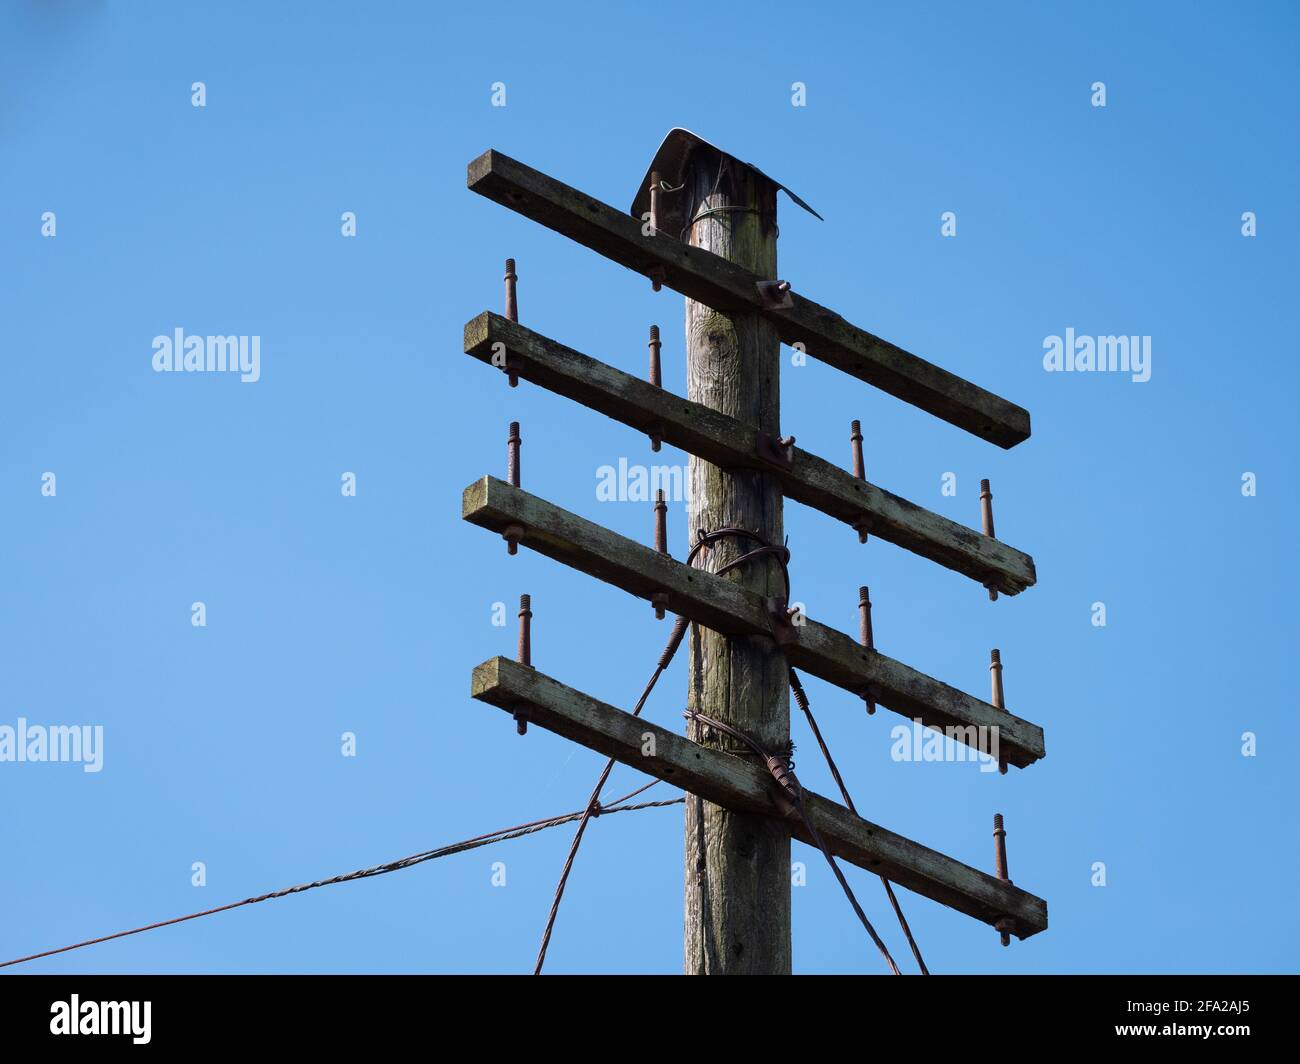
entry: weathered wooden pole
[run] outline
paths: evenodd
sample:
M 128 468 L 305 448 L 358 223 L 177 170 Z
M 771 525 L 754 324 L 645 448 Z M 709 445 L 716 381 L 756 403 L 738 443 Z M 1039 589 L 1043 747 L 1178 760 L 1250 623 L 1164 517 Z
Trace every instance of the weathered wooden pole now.
M 690 796 L 686 804 L 685 971 L 689 974 L 788 974 L 791 969 L 791 835 L 775 820 L 736 813 Z M 755 311 L 723 313 L 687 298 L 685 308 L 688 398 L 779 437 L 779 342 L 775 327 Z M 730 638 L 696 625 L 689 643 L 688 707 L 745 731 L 774 753 L 785 748 L 789 738 L 788 668 L 774 641 L 762 636 Z M 741 163 L 704 146 L 696 146 L 686 164 L 681 191 L 688 231 L 683 239 L 768 279 L 776 279 L 776 186 Z M 783 540 L 782 496 L 777 479 L 763 472 L 725 469 L 691 456 L 688 532 L 694 544 L 696 531 L 735 526 L 758 532 L 770 544 Z M 726 577 L 763 596 L 784 596 L 785 589 L 777 559 L 767 554 L 733 569 Z M 711 548 L 699 563 L 712 572 L 758 544 L 748 540 L 727 538 Z M 692 736 L 711 746 L 731 750 L 735 742 L 692 727 Z

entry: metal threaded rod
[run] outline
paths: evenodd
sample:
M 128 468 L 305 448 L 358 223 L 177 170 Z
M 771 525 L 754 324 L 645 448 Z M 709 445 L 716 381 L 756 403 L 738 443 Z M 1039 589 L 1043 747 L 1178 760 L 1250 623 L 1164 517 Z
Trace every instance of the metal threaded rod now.
M 667 535 L 667 506 L 663 489 L 658 489 L 654 506 L 654 534 L 655 550 L 661 554 L 668 554 Z M 652 602 L 655 608 L 655 615 L 657 619 L 664 619 L 667 597 L 664 592 L 656 592 L 652 597 Z
M 521 442 L 520 423 L 512 420 L 509 425 L 508 446 L 508 463 L 507 474 L 508 482 L 511 486 L 519 487 L 521 483 L 520 478 L 521 474 L 520 467 L 521 454 L 520 449 Z
M 518 654 L 517 659 L 520 664 L 531 667 L 531 619 L 533 615 L 531 608 L 531 599 L 529 594 L 521 594 L 519 612 Z
M 865 466 L 862 445 L 863 439 L 860 421 L 855 419 L 851 423 L 851 440 L 853 471 L 854 476 L 860 480 L 865 480 Z M 858 532 L 860 543 L 866 543 L 868 539 L 869 522 L 865 519 L 854 525 Z
M 983 533 L 990 538 L 996 538 L 992 508 L 992 496 L 989 479 L 982 479 L 980 497 Z M 995 601 L 999 595 L 991 585 L 986 585 L 990 601 Z
M 999 710 L 1005 710 L 1005 703 L 1002 673 L 1003 668 L 999 649 L 992 649 L 990 653 L 991 693 L 992 704 Z M 1007 767 L 1005 760 L 999 759 L 999 772 L 1006 775 Z
M 874 649 L 874 639 L 869 592 L 869 587 L 862 585 L 859 589 L 860 643 L 865 647 Z M 869 688 L 862 696 L 869 715 L 873 715 L 877 709 Z
M 661 364 L 661 346 L 659 325 L 650 325 L 649 330 L 649 382 L 656 387 L 662 387 Z M 662 443 L 661 435 L 656 431 L 651 431 L 649 435 L 651 440 L 651 449 L 655 452 L 660 451 Z
M 1010 882 L 1006 855 L 1004 819 L 1002 813 L 995 813 L 993 835 L 995 839 L 995 872 L 998 879 L 1003 881 Z M 1001 919 L 996 926 L 1000 933 L 1000 940 L 1003 947 L 1010 946 L 1010 932 L 1002 929 L 1008 922 Z
M 513 258 L 507 258 L 505 262 L 505 272 L 504 276 L 505 288 L 505 317 L 512 322 L 518 322 L 517 291 L 517 282 L 516 263 Z
M 521 487 L 521 447 L 520 422 L 513 421 L 509 423 L 507 466 L 507 482 L 514 487 Z M 508 553 L 513 556 L 517 554 L 519 539 L 523 529 L 517 525 L 509 525 L 503 534 L 508 544 Z
M 517 660 L 521 664 L 531 667 L 531 619 L 533 615 L 531 608 L 531 597 L 527 594 L 520 594 Z M 518 735 L 525 735 L 527 730 L 527 721 L 525 712 L 518 708 L 514 714 Z
M 650 355 L 649 360 L 649 382 L 656 387 L 662 387 L 660 352 L 661 348 L 660 331 L 658 325 L 650 325 L 648 346 Z
M 505 317 L 512 322 L 518 321 L 516 264 L 514 258 L 507 258 L 505 262 L 504 282 L 505 286 Z M 518 376 L 507 368 L 509 387 L 518 387 Z

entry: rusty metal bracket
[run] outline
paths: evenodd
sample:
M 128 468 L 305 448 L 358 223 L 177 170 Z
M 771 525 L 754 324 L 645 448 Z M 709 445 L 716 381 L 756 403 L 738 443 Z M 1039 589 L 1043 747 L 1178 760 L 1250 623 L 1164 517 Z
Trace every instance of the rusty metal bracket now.
M 765 308 L 771 310 L 788 309 L 794 307 L 790 292 L 791 288 L 790 282 L 782 280 L 756 282 L 756 288 Z
M 767 433 L 760 431 L 757 436 L 756 449 L 759 458 L 786 470 L 791 470 L 793 465 L 793 452 L 795 436 L 774 438 Z
M 794 617 L 799 613 L 799 609 L 789 607 L 785 597 L 766 597 L 764 604 L 770 619 L 773 639 L 780 646 L 795 645 L 798 641 L 798 629 L 794 622 Z

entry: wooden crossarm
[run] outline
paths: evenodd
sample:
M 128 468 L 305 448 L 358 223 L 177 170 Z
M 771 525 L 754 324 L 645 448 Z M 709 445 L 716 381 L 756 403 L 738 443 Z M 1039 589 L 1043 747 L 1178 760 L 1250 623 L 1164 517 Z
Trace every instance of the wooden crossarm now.
M 771 618 L 762 600 L 731 581 L 691 567 L 497 479 L 486 476 L 464 490 L 462 517 L 472 523 L 502 534 L 512 526 L 522 526 L 521 544 L 648 600 L 657 592 L 665 593 L 667 609 L 720 632 L 737 635 L 771 635 Z M 842 633 L 808 619 L 794 630 L 798 638 L 784 649 L 790 664 L 857 694 L 869 692 L 875 701 L 977 750 L 995 728 L 1002 761 L 1023 768 L 1045 755 L 1042 728 L 941 682 L 859 643 Z
M 508 357 L 512 373 L 642 431 L 655 430 L 663 440 L 723 468 L 760 468 L 780 480 L 783 494 L 855 527 L 865 519 L 872 534 L 1012 596 L 1037 582 L 1034 563 L 1029 555 L 860 479 L 821 458 L 795 447 L 788 469 L 759 455 L 757 430 L 743 422 L 662 389 L 495 314 L 486 311 L 465 324 L 464 352 L 486 363 Z
M 1031 435 L 1028 411 L 846 321 L 843 317 L 793 291 L 790 308 L 774 309 L 760 296 L 757 283 L 768 280 L 714 254 L 681 242 L 676 235 L 653 231 L 643 236 L 641 221 L 492 149 L 468 164 L 467 187 L 641 274 L 655 273 L 666 286 L 720 311 L 756 311 L 773 323 L 782 342 L 790 345 L 801 344 L 806 353 L 975 435 L 1008 449 Z
M 770 772 L 739 757 L 696 744 L 685 737 L 566 686 L 532 668 L 498 656 L 480 665 L 473 671 L 471 697 L 513 713 L 524 705 L 530 722 L 730 810 L 780 817 L 794 837 L 813 845 L 801 821 L 780 799 Z M 1013 933 L 1022 939 L 1047 928 L 1047 902 L 1008 882 L 998 879 L 868 821 L 835 802 L 805 789 L 805 810 L 834 855 L 990 925 L 1009 917 Z

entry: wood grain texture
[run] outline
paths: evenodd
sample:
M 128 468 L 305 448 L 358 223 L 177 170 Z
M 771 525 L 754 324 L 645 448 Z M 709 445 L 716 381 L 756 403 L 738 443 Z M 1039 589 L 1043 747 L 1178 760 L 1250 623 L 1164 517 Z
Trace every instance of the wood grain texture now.
M 687 974 L 789 974 L 792 965 L 790 835 L 780 822 L 699 799 L 687 802 L 685 816 L 684 967 Z M 780 428 L 780 342 L 773 324 L 750 308 L 724 310 L 687 298 L 684 317 L 688 397 L 693 403 L 775 436 Z M 772 750 L 785 747 L 790 731 L 788 667 L 772 638 L 731 634 L 695 625 L 687 638 L 688 707 L 739 729 Z M 710 150 L 692 152 L 683 176 L 688 218 L 700 213 L 688 237 L 694 246 L 764 277 L 776 270 L 775 186 L 749 169 Z M 757 532 L 769 544 L 783 541 L 783 500 L 780 482 L 764 469 L 723 467 L 691 455 L 689 504 L 684 531 L 689 541 L 695 530 L 738 527 Z M 761 598 L 786 593 L 777 559 L 765 555 L 718 578 Z M 712 573 L 757 545 L 754 541 L 729 538 L 718 542 L 699 558 L 699 568 Z M 696 735 L 705 745 L 722 739 Z
M 1023 408 L 846 321 L 843 317 L 794 292 L 792 308 L 767 309 L 758 293 L 756 282 L 776 279 L 681 241 L 676 234 L 653 232 L 643 236 L 641 221 L 492 149 L 468 164 L 467 187 L 637 272 L 662 271 L 663 284 L 720 312 L 756 312 L 773 325 L 782 343 L 801 344 L 808 354 L 973 434 L 1007 449 L 1030 437 L 1030 416 Z
M 744 759 L 699 745 L 687 738 L 568 687 L 534 669 L 498 656 L 480 665 L 472 672 L 471 697 L 509 712 L 525 703 L 532 723 L 723 807 L 779 820 L 783 831 L 812 845 L 796 815 L 781 798 L 768 771 Z M 805 806 L 811 820 L 837 858 L 879 874 L 919 894 L 994 926 L 1004 915 L 1014 921 L 1014 933 L 1021 939 L 1047 929 L 1047 905 L 1041 898 L 864 819 L 835 802 L 805 789 Z
M 788 471 L 758 456 L 757 431 L 752 425 L 658 387 L 491 312 L 484 312 L 464 325 L 464 353 L 490 365 L 495 351 L 505 352 L 518 376 L 643 432 L 658 431 L 665 442 L 725 469 L 764 469 L 780 482 L 784 495 L 852 526 L 866 518 L 871 534 L 1012 596 L 1037 582 L 1034 560 L 1027 554 L 893 494 L 795 446 Z M 798 426 L 786 427 L 798 436 Z
M 511 523 L 524 525 L 523 545 L 647 600 L 659 589 L 667 593 L 667 609 L 724 634 L 767 637 L 772 631 L 760 597 L 733 583 L 695 569 L 497 479 L 485 476 L 465 489 L 461 511 L 465 520 L 501 534 Z M 789 663 L 858 695 L 870 686 L 877 702 L 928 727 L 997 727 L 1001 754 L 1008 764 L 1023 768 L 1046 755 L 1042 728 L 926 675 L 875 650 L 864 648 L 849 636 L 810 619 L 797 629 L 798 641 L 785 649 Z

